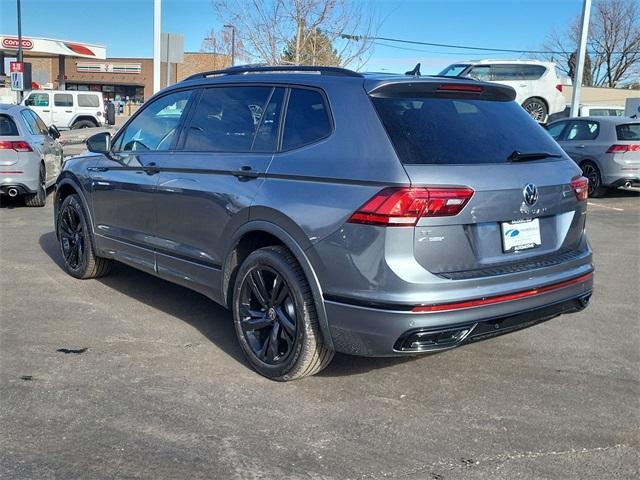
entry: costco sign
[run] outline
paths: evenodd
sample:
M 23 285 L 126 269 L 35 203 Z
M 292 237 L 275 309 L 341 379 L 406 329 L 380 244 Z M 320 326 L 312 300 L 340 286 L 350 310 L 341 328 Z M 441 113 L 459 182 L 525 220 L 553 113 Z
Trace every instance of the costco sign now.
M 4 48 L 17 50 L 19 47 L 19 40 L 16 38 L 8 38 L 6 37 L 2 39 L 2 47 Z M 22 49 L 29 50 L 33 49 L 34 44 L 31 40 L 27 39 L 22 39 Z

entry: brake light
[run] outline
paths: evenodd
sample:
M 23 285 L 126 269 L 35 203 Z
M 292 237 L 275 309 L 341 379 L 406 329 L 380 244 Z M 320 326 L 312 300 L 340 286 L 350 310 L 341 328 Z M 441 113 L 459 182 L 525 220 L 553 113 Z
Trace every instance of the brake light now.
M 0 141 L 0 150 L 14 150 L 18 152 L 32 152 L 32 148 L 27 142 L 23 141 Z
M 468 202 L 473 194 L 473 189 L 462 187 L 441 188 L 437 187 L 391 187 L 383 189 L 361 207 L 350 217 L 349 222 L 374 225 L 391 226 L 415 226 L 421 217 L 431 217 L 452 216 L 458 214 Z
M 607 151 L 607 153 L 616 153 L 635 152 L 640 151 L 640 144 L 613 144 Z
M 561 84 L 557 84 L 555 87 L 558 91 L 562 93 L 563 91 L 563 85 Z
M 573 189 L 575 194 L 578 201 L 586 201 L 588 197 L 588 178 L 581 176 L 575 178 L 571 180 L 570 184 L 572 189 Z
M 482 87 L 477 85 L 457 84 L 442 84 L 438 87 L 437 91 L 449 91 L 460 92 L 481 93 L 484 89 Z

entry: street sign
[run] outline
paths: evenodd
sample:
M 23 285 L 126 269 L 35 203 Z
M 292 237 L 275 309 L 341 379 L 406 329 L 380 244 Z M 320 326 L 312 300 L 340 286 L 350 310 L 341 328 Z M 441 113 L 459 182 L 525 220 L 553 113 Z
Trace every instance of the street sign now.
M 16 91 L 24 91 L 24 62 L 10 62 L 11 90 Z

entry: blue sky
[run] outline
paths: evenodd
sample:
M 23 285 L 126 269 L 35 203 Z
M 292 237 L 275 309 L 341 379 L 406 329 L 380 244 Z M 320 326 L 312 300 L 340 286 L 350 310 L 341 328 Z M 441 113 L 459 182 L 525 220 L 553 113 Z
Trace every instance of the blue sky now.
M 581 12 L 582 0 L 496 0 L 492 1 L 470 0 L 369 0 L 383 22 L 378 32 L 380 36 L 438 43 L 458 44 L 500 48 L 535 49 L 540 47 L 548 30 L 552 27 L 563 29 Z M 152 57 L 152 12 L 153 0 L 22 0 L 23 35 L 50 37 L 106 45 L 109 57 Z M 503 55 L 480 53 L 471 55 L 467 52 L 435 47 L 416 46 L 420 51 L 412 51 L 376 45 L 374 53 L 364 69 L 374 71 L 405 71 L 420 60 L 423 73 L 436 73 L 443 67 L 456 61 L 473 58 L 508 58 Z M 163 0 L 162 31 L 181 33 L 185 35 L 185 51 L 199 51 L 203 37 L 212 28 L 220 28 L 221 21 L 216 17 L 210 0 Z M 0 34 L 17 34 L 15 0 L 0 0 Z

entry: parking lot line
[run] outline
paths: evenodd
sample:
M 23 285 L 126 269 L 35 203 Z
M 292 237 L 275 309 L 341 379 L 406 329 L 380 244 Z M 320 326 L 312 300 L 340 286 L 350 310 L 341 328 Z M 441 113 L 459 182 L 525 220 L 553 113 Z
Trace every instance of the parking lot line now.
M 625 210 L 621 208 L 608 206 L 596 203 L 590 202 L 588 202 L 589 207 L 590 206 L 594 206 L 602 208 L 609 209 L 617 211 L 623 211 Z

